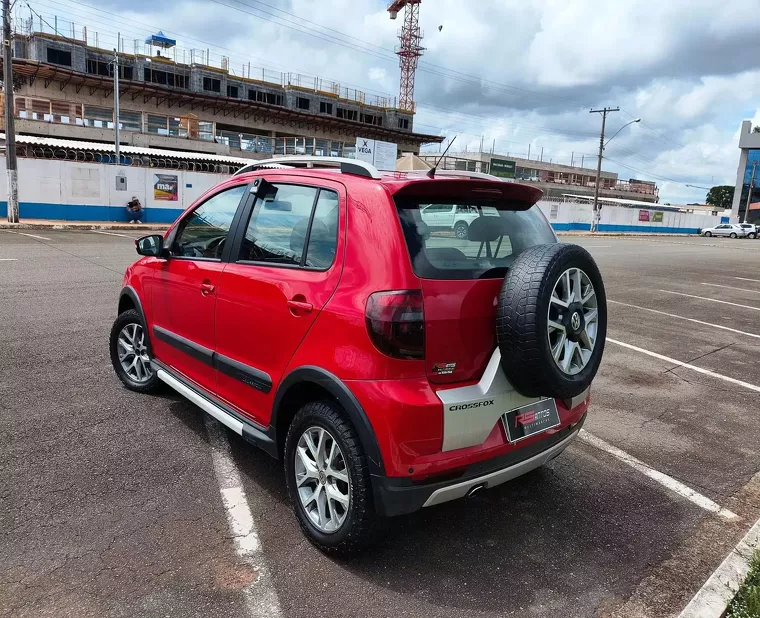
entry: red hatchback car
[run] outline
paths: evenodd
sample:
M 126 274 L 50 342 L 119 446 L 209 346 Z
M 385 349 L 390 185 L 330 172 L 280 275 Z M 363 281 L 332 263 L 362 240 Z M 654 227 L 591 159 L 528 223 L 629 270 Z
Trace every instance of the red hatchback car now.
M 135 243 L 142 258 L 127 269 L 109 344 L 115 373 L 129 389 L 147 393 L 166 383 L 245 439 L 284 461 L 288 490 L 302 530 L 320 549 L 351 553 L 372 541 L 382 519 L 474 494 L 525 473 L 559 455 L 578 434 L 588 409 L 589 387 L 602 358 L 606 329 L 606 302 L 602 279 L 593 258 L 579 246 L 560 243 L 536 203 L 542 193 L 535 188 L 466 172 L 383 173 L 359 161 L 307 157 L 254 163 L 206 193 L 177 220 L 165 235 L 144 236 Z M 466 234 L 428 225 L 421 211 L 433 204 L 462 206 L 468 214 Z

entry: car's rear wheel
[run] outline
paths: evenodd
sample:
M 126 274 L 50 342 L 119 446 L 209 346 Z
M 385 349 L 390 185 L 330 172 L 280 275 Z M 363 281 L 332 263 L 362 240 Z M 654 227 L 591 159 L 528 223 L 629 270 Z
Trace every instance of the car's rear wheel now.
M 756 233 L 749 233 L 748 237 L 751 239 L 755 239 L 756 237 Z
M 606 295 L 600 272 L 591 255 L 581 246 L 557 243 L 533 247 L 519 255 L 508 272 L 498 299 L 497 316 L 497 336 L 505 374 L 517 391 L 528 397 L 548 396 L 569 399 L 581 393 L 588 387 L 595 376 L 602 358 L 606 334 Z
M 704 232 L 704 236 L 707 237 L 711 237 L 712 235 L 713 234 L 709 231 L 705 231 L 707 232 Z
M 285 445 L 285 468 L 288 490 L 299 525 L 311 542 L 323 551 L 347 555 L 360 551 L 372 543 L 382 524 L 374 506 L 368 463 L 357 434 L 337 404 L 327 401 L 306 403 L 296 414 L 289 428 Z
M 141 316 L 134 308 L 120 314 L 113 324 L 110 336 L 110 354 L 113 367 L 118 377 L 127 388 L 136 392 L 149 393 L 159 391 L 162 385 L 151 365 L 151 358 L 148 337 L 144 330 Z
M 467 239 L 468 235 L 468 223 L 461 221 L 456 223 L 454 230 L 456 238 L 461 239 Z

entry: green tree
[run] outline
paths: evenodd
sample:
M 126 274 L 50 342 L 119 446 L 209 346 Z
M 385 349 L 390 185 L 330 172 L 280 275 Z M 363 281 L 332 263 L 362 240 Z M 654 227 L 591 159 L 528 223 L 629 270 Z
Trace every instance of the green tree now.
M 714 206 L 718 209 L 730 209 L 732 205 L 735 187 L 729 185 L 713 186 L 707 194 L 706 199 L 707 204 Z

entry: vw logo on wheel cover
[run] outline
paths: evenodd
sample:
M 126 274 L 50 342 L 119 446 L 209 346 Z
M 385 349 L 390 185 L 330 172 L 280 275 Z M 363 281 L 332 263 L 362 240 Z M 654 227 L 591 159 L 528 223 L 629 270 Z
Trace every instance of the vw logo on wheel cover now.
M 572 329 L 576 331 L 580 329 L 581 324 L 581 320 L 580 316 L 578 312 L 574 312 L 572 316 L 571 317 L 571 325 Z

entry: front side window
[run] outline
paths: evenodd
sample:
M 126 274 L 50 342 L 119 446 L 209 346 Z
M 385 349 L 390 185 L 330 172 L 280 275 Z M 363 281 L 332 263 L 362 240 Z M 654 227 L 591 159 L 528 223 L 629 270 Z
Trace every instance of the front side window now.
M 273 190 L 263 197 L 259 197 L 255 205 L 242 242 L 239 260 L 277 265 L 300 266 L 317 269 L 327 269 L 333 262 L 336 253 L 339 204 L 338 194 L 333 191 L 297 185 L 274 185 Z
M 171 251 L 174 256 L 207 259 L 220 259 L 231 224 L 245 191 L 247 185 L 240 185 L 217 194 L 203 203 L 184 219 L 172 245 Z
M 435 222 L 428 219 L 425 215 L 437 211 L 440 206 L 447 213 L 455 205 L 442 196 L 439 202 L 427 206 L 414 199 L 396 198 L 397 210 L 415 274 L 420 278 L 433 279 L 461 279 L 502 278 L 518 254 L 534 245 L 557 242 L 554 233 L 549 223 L 536 206 L 525 209 L 529 205 L 505 200 L 476 200 L 455 204 L 462 217 L 453 228 L 448 226 L 436 229 Z

